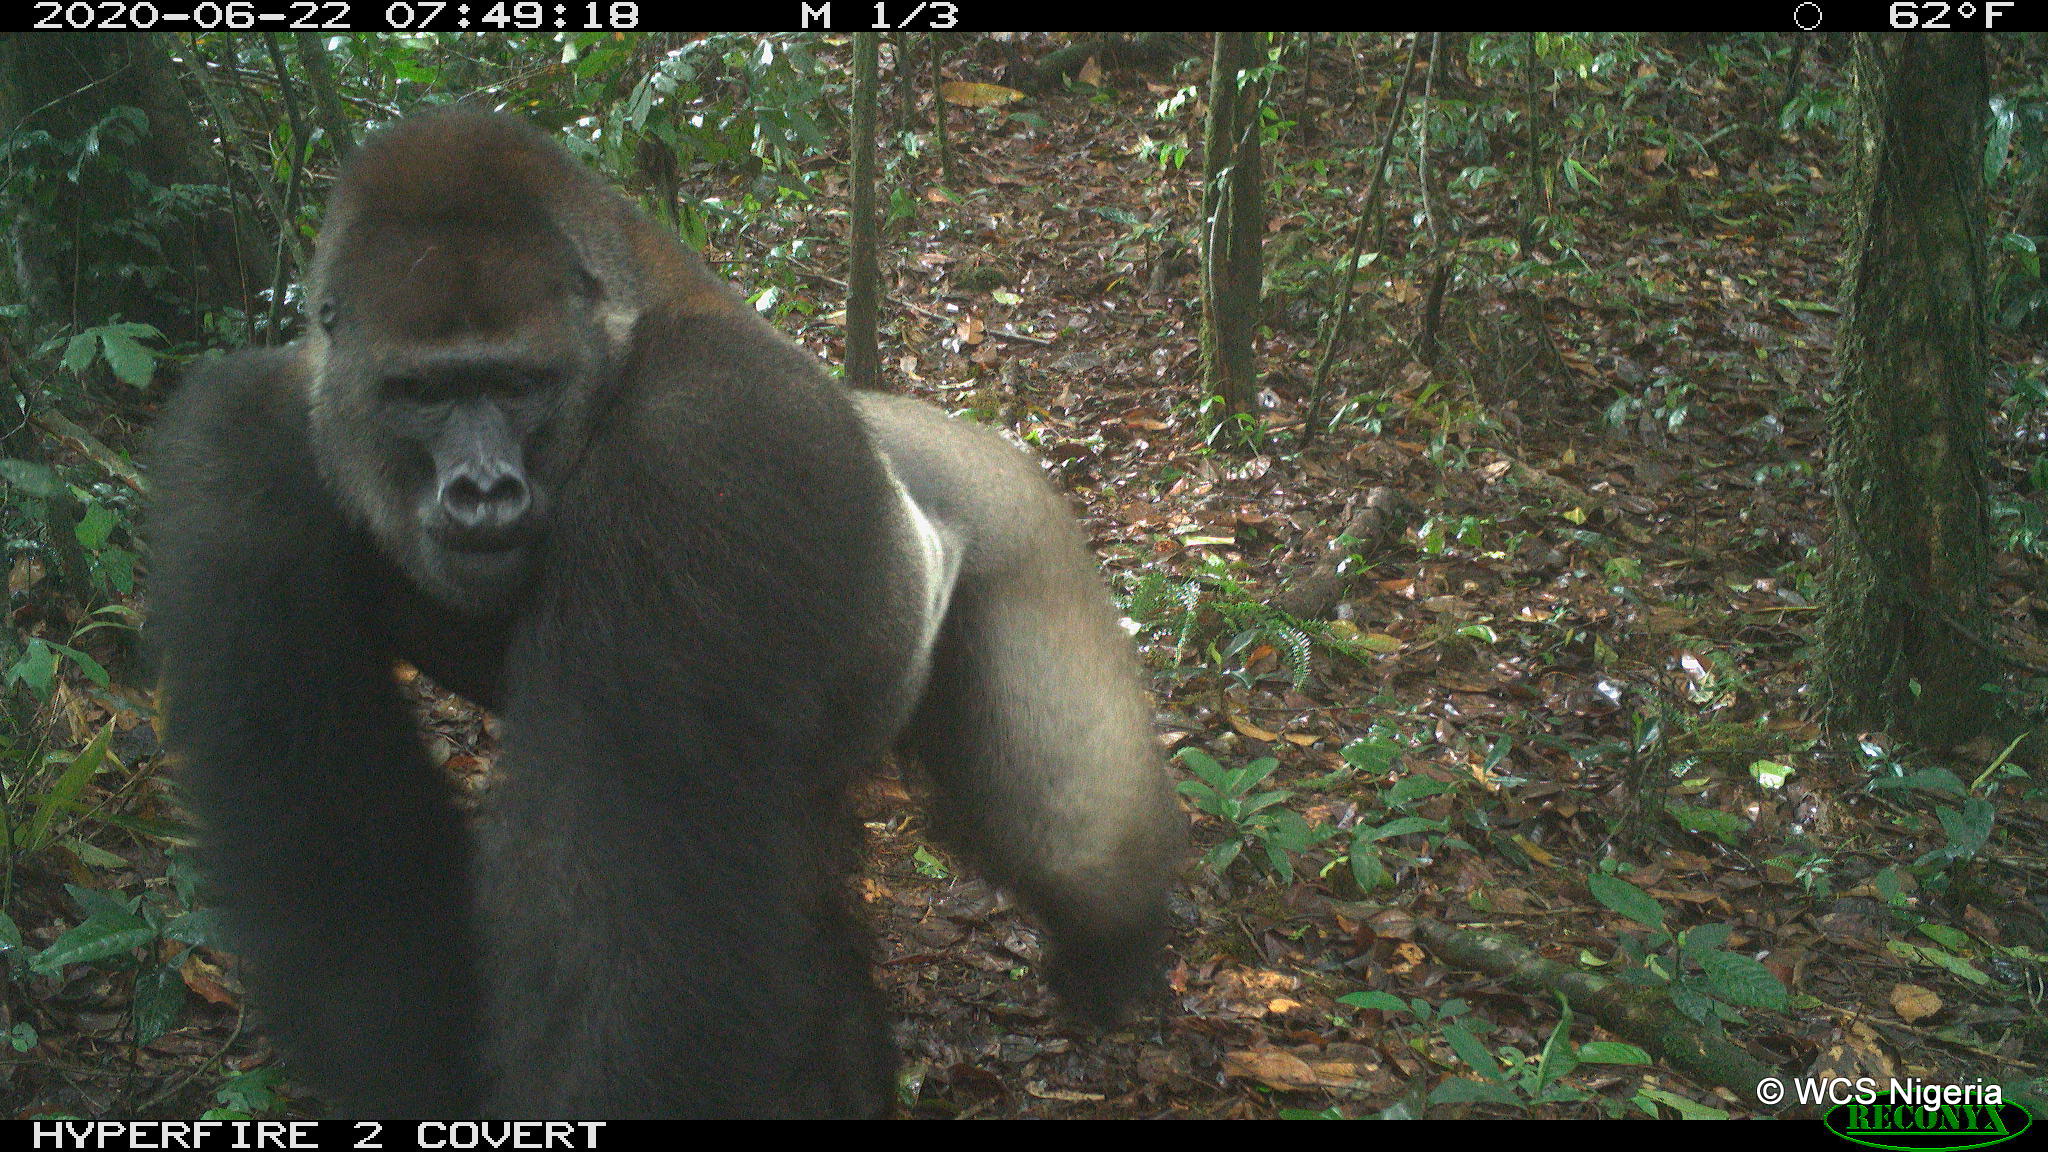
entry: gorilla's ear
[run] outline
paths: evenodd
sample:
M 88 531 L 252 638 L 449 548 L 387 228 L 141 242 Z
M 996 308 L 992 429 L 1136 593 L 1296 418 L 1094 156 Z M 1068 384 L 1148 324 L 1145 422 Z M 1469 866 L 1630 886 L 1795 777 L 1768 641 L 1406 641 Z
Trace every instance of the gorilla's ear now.
M 993 879 L 1017 892 L 1045 924 L 1051 938 L 1051 981 L 1070 1010 L 1093 1023 L 1111 1022 L 1157 981 L 1165 928 L 1165 898 L 1185 843 L 1185 821 L 1172 798 L 1129 639 L 1118 625 L 1095 562 L 1062 495 L 1045 480 L 1035 462 L 992 433 L 913 400 L 862 391 L 854 399 L 874 441 L 905 488 L 956 552 L 957 576 L 936 641 L 924 700 L 900 745 L 932 774 L 938 822 L 948 840 L 978 860 Z

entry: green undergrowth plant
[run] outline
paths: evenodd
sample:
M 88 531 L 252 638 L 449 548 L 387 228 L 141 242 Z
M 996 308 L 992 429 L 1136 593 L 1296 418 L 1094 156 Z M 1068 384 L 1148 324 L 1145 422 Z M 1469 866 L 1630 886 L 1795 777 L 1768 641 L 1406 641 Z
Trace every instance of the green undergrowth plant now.
M 1976 988 L 1990 990 L 2001 986 L 1986 969 L 2013 964 L 2040 966 L 2048 957 L 2022 943 L 1990 940 L 1958 923 L 1945 922 L 1941 910 L 1978 905 L 1997 898 L 1989 893 L 2001 886 L 1997 873 L 2012 866 L 2009 855 L 1992 850 L 2000 815 L 1998 800 L 2010 801 L 2015 787 L 2028 800 L 2032 779 L 2009 759 L 2030 732 L 2015 737 L 1967 783 L 1945 767 L 1909 768 L 1885 750 L 1869 742 L 1860 747 L 1872 776 L 1866 790 L 1884 795 L 1900 817 L 1936 845 L 1913 859 L 1883 868 L 1870 878 L 1870 884 L 1900 933 L 1886 945 L 1893 955 L 1913 964 L 1936 968 Z
M 2048 374 L 2035 367 L 1996 374 L 1994 392 L 1997 404 L 1995 425 L 2008 450 L 2023 460 L 2032 459 L 2024 477 L 2011 484 L 1993 484 L 1991 518 L 1997 545 L 2003 550 L 2025 553 L 2039 559 L 2048 557 L 2048 454 L 2037 449 L 2048 429 Z
M 1409 1044 L 1425 1057 L 1439 1051 L 1428 1039 L 1433 1035 L 1474 1075 L 1446 1077 L 1427 1093 L 1426 1103 L 1432 1107 L 1493 1106 L 1528 1112 L 1549 1105 L 1590 1105 L 1617 1119 L 1632 1108 L 1655 1118 L 1658 1104 L 1698 1106 L 1684 1099 L 1666 1100 L 1663 1093 L 1636 1093 L 1630 1100 L 1606 1096 L 1565 1083 L 1563 1079 L 1585 1065 L 1651 1065 L 1651 1056 L 1637 1045 L 1613 1041 L 1574 1043 L 1569 1036 L 1575 1015 L 1560 996 L 1560 1017 L 1540 1048 L 1530 1053 L 1512 1044 L 1490 1044 L 1487 1039 L 1496 1029 L 1466 1001 L 1455 997 L 1437 1005 L 1418 997 L 1402 998 L 1382 990 L 1345 994 L 1337 1002 L 1346 1008 L 1377 1011 L 1397 1028 L 1404 1017 L 1416 1027 Z
M 1600 904 L 1644 929 L 1622 933 L 1617 942 L 1620 954 L 1615 961 L 1599 961 L 1588 955 L 1581 958 L 1590 964 L 1617 963 L 1616 978 L 1638 987 L 1663 989 L 1676 1010 L 1694 1022 L 1717 1030 L 1724 1024 L 1741 1022 L 1743 1009 L 1757 1008 L 1783 1012 L 1790 1004 L 1786 987 L 1756 958 L 1727 949 L 1733 925 L 1711 924 L 1673 931 L 1667 924 L 1662 907 L 1648 892 L 1614 875 L 1598 871 L 1588 876 L 1589 891 Z
M 177 1025 L 186 1005 L 187 992 L 179 971 L 185 949 L 167 949 L 167 942 L 190 946 L 217 944 L 218 930 L 211 910 L 191 911 L 191 872 L 173 863 L 173 890 L 151 889 L 130 897 L 73 883 L 65 885 L 80 913 L 76 923 L 61 933 L 46 949 L 28 949 L 12 919 L 0 914 L 0 947 L 4 947 L 10 976 L 16 980 L 67 978 L 67 969 L 87 965 L 127 981 L 133 991 L 128 1002 L 127 1036 L 136 1046 L 149 1044 Z M 24 1040 L 32 1047 L 35 1038 L 7 1034 L 6 1039 L 19 1049 Z
M 1373 818 L 1363 814 L 1352 829 L 1346 853 L 1332 864 L 1346 864 L 1352 879 L 1364 894 L 1393 884 L 1394 868 L 1419 865 L 1424 857 L 1433 857 L 1444 847 L 1470 847 L 1454 833 L 1450 822 L 1418 814 L 1414 809 L 1429 798 L 1459 789 L 1459 784 L 1413 774 L 1399 779 L 1380 794 Z M 1369 751 L 1361 741 L 1344 749 L 1347 760 L 1357 751 Z
M 1283 883 L 1290 883 L 1296 874 L 1295 859 L 1338 832 L 1335 828 L 1310 824 L 1304 817 L 1283 805 L 1295 795 L 1286 788 L 1259 790 L 1280 764 L 1276 757 L 1264 757 L 1237 768 L 1227 768 L 1206 753 L 1194 748 L 1184 748 L 1175 756 L 1196 778 L 1179 783 L 1178 790 L 1192 801 L 1198 810 L 1221 821 L 1226 830 L 1226 839 L 1203 855 L 1203 862 L 1221 875 L 1248 848 L 1257 849 L 1266 868 Z
M 1276 757 L 1262 757 L 1231 769 L 1200 749 L 1184 748 L 1176 757 L 1195 778 L 1178 785 L 1199 810 L 1224 824 L 1228 837 L 1203 857 L 1220 874 L 1250 848 L 1269 873 L 1288 883 L 1307 865 L 1303 858 L 1328 842 L 1345 839 L 1345 849 L 1327 857 L 1317 852 L 1315 874 L 1324 877 L 1345 868 L 1363 893 L 1391 884 L 1392 868 L 1415 864 L 1446 847 L 1470 848 L 1444 821 L 1422 816 L 1411 810 L 1429 798 L 1461 786 L 1417 775 L 1398 779 L 1376 798 L 1368 791 L 1358 805 L 1360 817 L 1348 830 L 1336 824 L 1312 823 L 1288 804 L 1308 794 L 1352 795 L 1361 781 L 1384 780 L 1395 773 L 1406 742 L 1390 727 L 1378 723 L 1366 737 L 1351 742 L 1339 754 L 1344 763 L 1334 771 L 1299 782 L 1295 788 L 1266 786 L 1280 765 Z
M 283 1070 L 275 1065 L 268 1065 L 248 1071 L 229 1075 L 214 1094 L 220 1106 L 203 1112 L 201 1119 L 212 1121 L 243 1121 L 286 1112 L 286 1100 L 281 1090 L 284 1083 Z

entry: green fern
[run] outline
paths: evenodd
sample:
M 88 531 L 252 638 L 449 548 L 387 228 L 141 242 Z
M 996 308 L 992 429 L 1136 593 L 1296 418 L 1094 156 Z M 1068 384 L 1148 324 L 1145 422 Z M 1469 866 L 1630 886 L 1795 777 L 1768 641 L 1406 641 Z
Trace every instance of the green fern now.
M 1251 650 L 1262 642 L 1276 648 L 1288 670 L 1291 686 L 1298 691 L 1304 687 L 1310 671 L 1314 640 L 1293 617 L 1274 607 L 1256 601 L 1244 600 L 1216 604 L 1218 611 L 1237 633 L 1221 651 L 1227 656 Z
M 1214 650 L 1219 661 L 1226 661 L 1263 643 L 1275 648 L 1295 690 L 1304 688 L 1312 667 L 1311 658 L 1317 646 L 1365 664 L 1372 654 L 1361 646 L 1332 636 L 1320 622 L 1301 621 L 1259 599 L 1252 589 L 1226 572 L 1220 562 L 1186 577 L 1174 577 L 1155 571 L 1144 572 L 1133 585 L 1127 604 L 1128 614 L 1142 627 L 1173 638 L 1177 657 L 1182 659 L 1200 634 L 1230 637 Z M 1204 608 L 1214 615 L 1204 625 Z

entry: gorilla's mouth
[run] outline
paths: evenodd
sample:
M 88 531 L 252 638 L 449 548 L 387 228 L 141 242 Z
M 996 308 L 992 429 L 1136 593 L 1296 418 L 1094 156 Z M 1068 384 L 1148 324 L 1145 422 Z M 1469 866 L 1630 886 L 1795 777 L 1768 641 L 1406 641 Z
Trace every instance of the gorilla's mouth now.
M 531 549 L 523 543 L 511 543 L 496 548 L 445 549 L 441 554 L 441 566 L 458 582 L 467 585 L 482 583 L 491 584 L 523 575 L 530 562 Z
M 426 549 L 421 563 L 413 570 L 415 582 L 437 599 L 464 614 L 494 614 L 515 605 L 532 581 L 536 549 L 524 542 L 493 549 L 459 549 L 445 546 Z

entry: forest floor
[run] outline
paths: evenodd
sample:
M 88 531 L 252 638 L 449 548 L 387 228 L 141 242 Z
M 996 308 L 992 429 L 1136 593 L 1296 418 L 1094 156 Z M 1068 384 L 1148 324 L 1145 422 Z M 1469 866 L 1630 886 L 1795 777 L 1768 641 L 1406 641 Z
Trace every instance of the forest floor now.
M 1167 87 L 1119 76 L 1105 95 L 1052 101 L 1037 128 L 959 137 L 962 183 L 987 193 L 921 208 L 956 224 L 900 241 L 883 281 L 915 304 L 886 340 L 908 389 L 1023 430 L 1078 502 L 1141 631 L 1168 742 L 1232 769 L 1275 757 L 1273 775 L 1229 793 L 1281 790 L 1300 823 L 1195 815 L 1197 850 L 1244 848 L 1226 868 L 1192 863 L 1180 896 L 1170 994 L 1161 1017 L 1100 1039 L 1062 1030 L 1021 961 L 1036 954 L 1021 916 L 990 916 L 987 889 L 931 867 L 914 805 L 877 802 L 868 899 L 885 938 L 883 976 L 903 1008 L 913 1114 L 1087 1116 L 1759 1114 L 1753 1098 L 1652 1065 L 1587 1062 L 1560 1079 L 1558 997 L 1455 966 L 1418 941 L 1418 920 L 1486 930 L 1567 966 L 1658 986 L 1782 1076 L 2039 1083 L 2048 1040 L 2040 1009 L 2048 934 L 2042 748 L 2004 750 L 2009 731 L 1942 755 L 1898 755 L 1881 735 L 1826 740 L 1816 723 L 1806 655 L 1830 507 L 1820 481 L 1845 219 L 1835 140 L 1748 128 L 1766 117 L 1739 85 L 1694 68 L 1649 85 L 1643 115 L 1702 147 L 1623 149 L 1598 186 L 1558 195 L 1571 238 L 1526 265 L 1485 242 L 1518 230 L 1511 180 L 1452 201 L 1460 244 L 1433 367 L 1413 357 L 1429 283 L 1365 270 L 1358 305 L 1367 337 L 1341 390 L 1367 399 L 1309 451 L 1296 446 L 1327 288 L 1299 270 L 1336 266 L 1354 198 L 1334 202 L 1309 168 L 1327 157 L 1297 135 L 1269 161 L 1266 451 L 1212 451 L 1190 401 L 1201 376 L 1196 276 L 1158 276 L 1162 236 L 1192 232 L 1200 185 L 1141 155 Z M 1332 627 L 1302 627 L 1266 612 L 1378 488 L 1393 495 Z M 2003 640 L 2040 685 L 2041 556 L 2001 553 L 1992 592 Z M 1782 1006 L 1714 984 L 1717 951 L 1753 957 L 1791 993 Z M 1615 868 L 1661 908 L 1662 934 L 1593 897 L 1588 874 Z M 2025 420 L 2001 421 L 1993 488 L 2020 491 L 2037 450 Z M 1289 110 L 1352 158 L 1370 154 L 1375 125 L 1338 122 L 1312 95 Z M 1991 797 L 1996 826 L 1970 853 L 1958 817 Z M 1579 1043 L 1617 1037 L 1581 1008 L 1565 1035 Z M 1995 358 L 2040 373 L 2040 349 L 2006 340 Z M 961 291 L 961 268 L 997 268 L 1001 289 Z M 1390 247 L 1425 243 L 1395 219 Z
M 1386 258 L 1361 273 L 1349 367 L 1332 388 L 1361 398 L 1309 449 L 1298 445 L 1317 328 L 1379 126 L 1333 110 L 1384 106 L 1399 60 L 1331 71 L 1324 82 L 1376 87 L 1297 93 L 1269 162 L 1268 291 L 1260 445 L 1243 451 L 1204 438 L 1196 275 L 1177 253 L 1196 228 L 1200 163 L 1163 165 L 1187 123 L 1154 116 L 1180 82 L 1113 71 L 1098 90 L 1032 98 L 1026 115 L 955 113 L 956 192 L 937 194 L 933 158 L 896 159 L 909 215 L 884 233 L 884 362 L 893 386 L 1015 430 L 1074 499 L 1138 630 L 1176 779 L 1186 781 L 1194 849 L 1175 897 L 1170 985 L 1153 1014 L 1102 1036 L 1064 1026 L 1030 966 L 1039 950 L 1029 919 L 931 844 L 911 785 L 885 775 L 859 797 L 872 855 L 858 891 L 881 940 L 877 971 L 899 1012 L 906 1115 L 979 1117 L 1768 1115 L 1735 1086 L 1632 1055 L 1653 1042 L 1547 989 L 1464 968 L 1431 945 L 1431 925 L 1486 932 L 1568 968 L 1668 992 L 1684 1023 L 1784 1076 L 2039 1084 L 2048 1048 L 2041 1007 L 2048 940 L 2048 750 L 2016 728 L 1943 753 L 1901 750 L 1880 734 L 1825 735 L 1817 724 L 1807 661 L 1829 511 L 1820 468 L 1846 213 L 1834 132 L 1759 128 L 1772 79 L 1718 74 L 1703 63 L 1638 77 L 1634 134 L 1600 150 L 1599 183 L 1555 190 L 1540 257 L 1516 256 L 1519 176 L 1449 194 L 1443 224 L 1453 257 L 1434 363 L 1418 363 L 1414 345 L 1431 287 L 1399 170 Z M 188 1022 L 139 1050 L 120 1046 L 119 987 L 72 988 L 46 1005 L 44 1036 L 61 1041 L 26 1096 L 116 1116 L 205 1106 L 197 1063 L 261 1064 L 229 982 L 200 957 Z M 719 259 L 732 278 L 826 313 L 840 301 L 840 218 L 765 217 Z M 1996 556 L 1992 600 L 2019 692 L 2040 690 L 2042 556 L 2013 549 Z M 1331 619 L 1301 622 L 1271 608 L 1378 491 L 1358 564 Z M 494 745 L 484 719 L 458 702 L 425 698 L 433 738 L 458 777 L 485 771 Z M 1992 486 L 2022 492 L 2043 421 L 2000 388 Z M 2040 349 L 1995 336 L 2000 379 L 2042 375 Z M 836 363 L 838 328 L 787 313 L 781 322 Z M 1510 146 L 1512 124 L 1459 140 L 1471 158 Z M 1520 98 L 1481 87 L 1456 93 L 1469 108 Z M 125 852 L 137 874 L 164 874 L 162 856 Z M 800 236 L 813 241 L 805 262 L 777 262 Z

